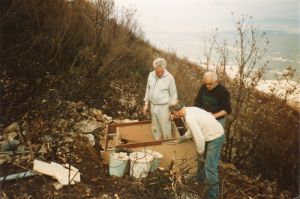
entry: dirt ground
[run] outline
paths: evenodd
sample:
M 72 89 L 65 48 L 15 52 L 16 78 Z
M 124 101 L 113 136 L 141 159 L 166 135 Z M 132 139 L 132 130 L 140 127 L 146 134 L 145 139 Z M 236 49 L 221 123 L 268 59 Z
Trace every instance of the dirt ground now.
M 183 172 L 174 172 L 174 170 L 163 170 L 159 169 L 155 172 L 149 174 L 146 178 L 136 179 L 126 174 L 121 178 L 109 176 L 108 165 L 104 164 L 100 153 L 102 149 L 101 142 L 105 132 L 105 126 L 116 121 L 104 114 L 99 110 L 87 106 L 81 102 L 66 102 L 52 103 L 43 101 L 25 114 L 15 127 L 19 127 L 14 129 L 2 126 L 1 131 L 0 143 L 2 147 L 0 157 L 1 162 L 0 167 L 0 176 L 3 177 L 8 175 L 33 170 L 33 160 L 37 159 L 48 162 L 52 161 L 61 164 L 68 163 L 80 170 L 81 178 L 81 182 L 71 185 L 64 186 L 60 189 L 56 189 L 54 185 L 57 180 L 45 175 L 41 174 L 25 178 L 0 182 L 0 198 L 18 198 L 22 199 L 37 198 L 73 198 L 124 199 L 154 198 L 169 199 L 173 198 L 187 199 L 202 198 L 207 186 L 198 183 L 189 175 Z M 221 162 L 219 171 L 220 175 L 221 199 L 248 199 L 253 198 L 257 199 L 262 198 L 271 199 L 276 198 L 281 199 L 297 197 L 296 195 L 284 190 L 280 190 L 276 182 L 265 180 L 260 176 L 249 177 L 234 167 L 234 165 Z M 20 143 L 16 148 L 3 150 L 3 143 L 7 142 L 7 139 L 14 140 L 18 140 Z M 95 126 L 92 132 L 84 133 L 86 126 L 80 126 L 84 120 Z M 94 138 L 93 143 L 87 135 L 88 133 Z M 5 154 L 8 150 L 12 154 Z

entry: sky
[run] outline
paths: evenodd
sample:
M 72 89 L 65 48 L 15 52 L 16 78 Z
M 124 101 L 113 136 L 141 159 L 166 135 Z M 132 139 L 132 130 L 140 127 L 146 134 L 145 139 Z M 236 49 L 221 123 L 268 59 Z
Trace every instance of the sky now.
M 259 25 L 263 30 L 283 30 L 287 32 L 295 32 L 300 33 L 299 26 L 299 15 L 300 5 L 299 0 L 115 0 L 116 6 L 136 9 L 137 13 L 136 15 L 139 26 L 144 32 L 195 32 L 208 30 L 208 31 L 217 27 L 221 30 L 232 30 L 234 27 L 231 13 L 232 11 L 236 16 L 245 15 L 253 16 L 255 20 L 255 24 Z
M 221 32 L 224 37 L 230 40 L 235 39 L 235 33 L 234 19 L 240 19 L 241 15 L 252 16 L 254 20 L 254 25 L 258 27 L 259 32 L 266 31 L 271 44 L 267 55 L 268 55 L 275 72 L 282 71 L 285 66 L 290 64 L 294 67 L 299 68 L 300 64 L 300 26 L 299 22 L 300 12 L 300 0 L 114 0 L 117 9 L 127 8 L 136 10 L 136 19 L 145 39 L 149 41 L 153 45 L 167 51 L 174 52 L 181 57 L 187 57 L 188 59 L 197 63 L 203 61 L 204 53 L 203 41 L 211 34 L 216 27 Z M 300 71 L 298 68 L 297 75 L 300 79 Z
M 241 15 L 252 16 L 254 20 L 254 25 L 258 27 L 259 31 L 270 31 L 266 34 L 272 34 L 272 51 L 269 53 L 271 61 L 277 59 L 279 61 L 271 63 L 276 73 L 283 71 L 287 61 L 297 68 L 300 63 L 299 41 L 300 29 L 299 19 L 300 15 L 300 0 L 115 0 L 115 4 L 118 10 L 123 7 L 136 10 L 136 20 L 144 35 L 151 43 L 160 48 L 174 52 L 191 60 L 199 60 L 203 55 L 203 38 L 199 37 L 199 33 L 211 33 L 216 27 L 220 32 L 224 31 L 231 32 L 235 30 L 234 22 L 233 18 L 239 19 Z M 295 99 L 300 102 L 300 86 L 297 94 Z M 298 70 L 296 76 L 300 78 L 300 74 Z M 276 62 L 279 65 L 275 67 Z

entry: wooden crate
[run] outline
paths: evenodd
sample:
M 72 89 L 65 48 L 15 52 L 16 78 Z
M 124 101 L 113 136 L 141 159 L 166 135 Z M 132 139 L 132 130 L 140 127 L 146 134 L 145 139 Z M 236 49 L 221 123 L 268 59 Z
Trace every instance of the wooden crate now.
M 172 139 L 168 140 L 163 140 L 155 141 L 152 135 L 151 128 L 151 121 L 145 121 L 129 123 L 117 124 L 113 124 L 108 126 L 107 128 L 105 144 L 105 151 L 104 160 L 107 164 L 109 161 L 109 153 L 117 149 L 121 149 L 135 151 L 142 151 L 145 149 L 156 151 L 162 154 L 163 158 L 161 161 L 160 166 L 166 169 L 173 168 L 186 170 L 191 168 L 191 172 L 194 172 L 196 165 L 196 147 L 192 139 L 179 144 L 175 140 L 186 131 L 186 128 L 183 121 L 176 120 L 172 122 Z

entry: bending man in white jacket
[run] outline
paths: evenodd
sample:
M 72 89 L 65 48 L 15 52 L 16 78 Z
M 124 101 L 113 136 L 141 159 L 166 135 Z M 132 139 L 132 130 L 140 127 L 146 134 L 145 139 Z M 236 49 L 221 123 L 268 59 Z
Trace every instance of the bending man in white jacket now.
M 203 166 L 203 161 L 198 161 L 197 180 L 204 183 L 208 185 L 208 189 L 204 196 L 205 199 L 217 199 L 219 196 L 219 189 L 218 166 L 220 158 L 221 149 L 225 139 L 224 134 L 224 130 L 222 126 L 215 118 L 212 114 L 202 109 L 195 107 L 184 107 L 182 103 L 178 102 L 175 104 L 173 104 L 169 107 L 172 114 L 176 117 L 184 117 L 188 128 L 188 130 L 184 135 L 179 138 L 179 142 L 183 141 L 192 137 L 196 145 L 198 154 L 202 155 L 203 153 L 205 158 Z
M 168 139 L 172 139 L 171 130 L 171 124 L 169 108 L 169 104 L 177 101 L 177 91 L 175 82 L 174 78 L 166 69 L 166 63 L 165 59 L 161 58 L 156 58 L 153 63 L 154 71 L 150 72 L 147 83 L 144 101 L 145 101 L 145 105 L 143 109 L 144 114 L 146 115 L 150 103 L 152 126 L 152 130 L 153 136 L 155 140 Z

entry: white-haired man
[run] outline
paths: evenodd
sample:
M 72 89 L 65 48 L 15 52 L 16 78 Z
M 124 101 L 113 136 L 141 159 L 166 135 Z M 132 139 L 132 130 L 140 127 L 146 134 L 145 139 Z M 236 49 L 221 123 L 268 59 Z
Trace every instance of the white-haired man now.
M 211 71 L 209 71 L 204 73 L 203 80 L 203 85 L 201 85 L 196 98 L 195 97 L 194 106 L 195 106 L 205 110 L 213 114 L 216 119 L 224 126 L 225 120 L 225 116 L 231 113 L 230 93 L 229 92 L 225 87 L 218 83 L 218 77 L 216 73 Z
M 199 157 L 198 163 L 197 180 L 201 182 L 206 184 L 208 188 L 204 195 L 204 199 L 217 199 L 219 196 L 219 185 L 218 168 L 220 157 L 221 149 L 225 139 L 224 134 L 224 130 L 220 122 L 215 119 L 212 114 L 204 110 L 197 107 L 184 107 L 182 103 L 178 102 L 169 106 L 172 114 L 176 117 L 184 117 L 188 128 L 188 130 L 184 135 L 179 138 L 178 143 L 190 138 L 193 138 L 196 146 L 197 151 L 200 156 L 204 155 L 204 163 Z
M 152 130 L 153 136 L 155 140 L 168 139 L 172 139 L 171 130 L 171 124 L 169 108 L 169 104 L 177 101 L 177 91 L 175 82 L 174 78 L 166 69 L 166 63 L 165 59 L 161 58 L 156 58 L 153 62 L 154 71 L 150 72 L 147 83 L 144 101 L 145 103 L 143 111 L 146 116 L 148 109 L 150 104 L 152 126 Z

